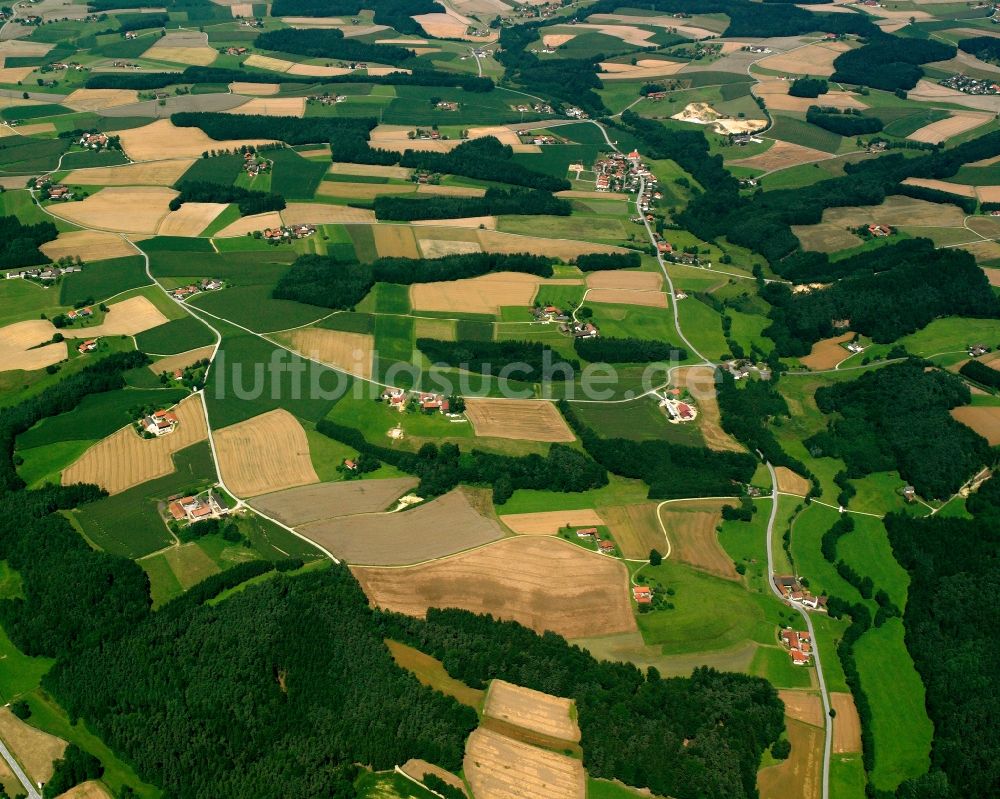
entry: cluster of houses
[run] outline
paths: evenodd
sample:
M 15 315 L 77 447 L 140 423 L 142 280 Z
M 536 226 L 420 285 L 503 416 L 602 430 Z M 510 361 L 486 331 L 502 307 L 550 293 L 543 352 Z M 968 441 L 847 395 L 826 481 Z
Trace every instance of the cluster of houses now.
M 940 81 L 941 85 L 967 94 L 976 95 L 995 95 L 1000 94 L 1000 84 L 992 79 L 980 79 L 967 76 L 960 73 Z
M 728 371 L 736 381 L 748 378 L 752 373 L 756 373 L 761 380 L 770 380 L 772 376 L 772 370 L 766 365 L 758 365 L 748 359 L 734 359 L 722 362 L 722 367 Z
M 568 106 L 564 108 L 564 114 L 568 117 L 576 119 L 588 119 L 590 115 L 578 107 L 572 106 Z
M 744 134 L 734 134 L 729 137 L 730 143 L 736 146 L 745 146 L 749 144 L 761 144 L 764 140 L 756 134 L 748 133 Z
M 232 56 L 239 56 L 247 54 L 250 50 L 248 48 L 241 46 L 230 46 L 223 49 L 219 48 L 221 53 Z
M 977 358 L 989 353 L 992 351 L 989 346 L 981 343 L 978 343 L 967 346 L 967 351 L 970 357 Z
M 564 144 L 567 140 L 548 134 L 542 134 L 526 129 L 521 129 L 516 132 L 522 143 L 538 145 L 545 145 Z
M 550 114 L 554 113 L 552 106 L 546 103 L 535 103 L 527 104 L 522 103 L 510 106 L 513 110 L 522 113 L 527 113 Z
M 437 110 L 453 112 L 459 110 L 460 105 L 457 101 L 445 100 L 440 100 L 434 105 Z
M 430 170 L 420 169 L 416 169 L 411 174 L 410 179 L 414 182 L 423 185 L 429 184 L 434 185 L 439 184 L 442 176 L 440 173 L 432 172 Z
M 749 44 L 742 47 L 740 51 L 756 54 L 761 54 L 763 55 L 773 53 L 772 49 L 763 45 L 753 44 Z
M 882 238 L 890 236 L 895 231 L 892 227 L 888 225 L 876 223 L 870 223 L 866 228 L 869 235 L 875 238 Z
M 263 28 L 264 24 L 263 20 L 258 18 L 253 18 L 249 19 L 245 19 L 241 20 L 239 24 L 243 27 L 254 28 Z
M 89 307 L 81 307 L 81 308 L 69 310 L 65 315 L 70 322 L 74 322 L 93 317 L 93 310 Z
M 550 305 L 541 305 L 533 307 L 531 312 L 535 322 L 546 323 L 552 322 L 567 323 L 570 321 L 570 316 L 556 306 Z
M 844 345 L 847 350 L 853 354 L 855 354 L 863 352 L 865 348 L 860 342 L 856 340 L 848 341 Z
M 439 131 L 435 129 L 426 129 L 418 127 L 407 133 L 408 139 L 429 140 L 440 140 L 442 137 Z
M 563 333 L 579 339 L 589 339 L 598 338 L 600 334 L 599 330 L 591 321 L 570 321 L 560 325 L 559 330 Z
M 95 339 L 87 339 L 77 345 L 77 351 L 82 355 L 88 354 L 97 350 L 98 346 L 98 341 Z
M 81 267 L 77 265 L 58 266 L 51 266 L 44 268 L 27 268 L 5 273 L 6 279 L 24 279 L 35 280 L 47 283 L 55 281 L 65 274 L 82 271 Z
M 315 225 L 303 224 L 284 226 L 273 228 L 267 228 L 262 231 L 262 239 L 269 241 L 287 241 L 305 238 L 314 234 L 316 231 Z
M 502 21 L 511 24 L 517 19 L 542 19 L 551 17 L 557 14 L 564 6 L 558 2 L 548 2 L 538 5 L 523 4 L 519 3 L 514 5 L 510 16 L 504 17 Z
M 789 651 L 793 665 L 800 665 L 804 666 L 810 664 L 811 654 L 811 641 L 808 632 L 801 632 L 793 630 L 790 628 L 786 628 L 780 631 L 780 638 L 782 642 Z
M 29 187 L 39 191 L 42 195 L 42 199 L 57 201 L 66 201 L 72 199 L 74 195 L 67 186 L 57 183 L 53 183 L 48 176 L 44 176 L 33 179 L 29 184 Z
M 798 578 L 793 575 L 775 575 L 773 579 L 775 586 L 784 598 L 790 602 L 811 610 L 818 610 L 825 611 L 827 600 L 825 596 L 816 596 L 803 586 Z
M 344 102 L 347 98 L 346 95 L 332 95 L 327 93 L 322 95 L 312 95 L 307 98 L 309 103 L 318 103 L 322 105 L 329 106 Z
M 404 389 L 391 387 L 384 390 L 381 395 L 381 399 L 400 412 L 404 411 L 411 405 L 427 413 L 439 412 L 450 416 L 450 405 L 449 400 L 445 395 L 418 391 L 410 392 Z
M 101 150 L 106 148 L 113 144 L 112 139 L 107 134 L 100 132 L 93 132 L 89 133 L 84 133 L 80 138 L 77 143 L 84 148 L 95 150 Z
M 660 397 L 658 405 L 665 410 L 669 422 L 676 424 L 690 422 L 697 418 L 698 412 L 696 407 L 689 401 L 682 399 L 682 390 L 676 387 L 665 390 Z
M 66 71 L 70 70 L 79 71 L 83 71 L 87 68 L 78 62 L 54 62 L 50 64 L 46 64 L 39 68 L 39 72 L 43 73 L 49 71 Z
M 580 539 L 594 543 L 601 554 L 612 555 L 615 553 L 616 547 L 615 543 L 608 539 L 601 539 L 598 531 L 596 527 L 589 527 L 576 530 L 576 536 Z
M 252 150 L 248 150 L 244 152 L 244 170 L 250 178 L 254 178 L 262 172 L 268 171 L 271 167 L 271 162 L 263 158 L 258 158 L 256 152 Z
M 221 281 L 216 279 L 203 279 L 197 284 L 190 284 L 186 286 L 179 287 L 170 291 L 171 296 L 178 301 L 182 301 L 196 294 L 207 291 L 215 291 L 223 288 L 225 284 Z
M 639 208 L 644 212 L 648 211 L 654 200 L 662 198 L 662 194 L 656 190 L 657 180 L 643 162 L 639 153 L 635 149 L 626 156 L 619 152 L 606 153 L 601 155 L 595 163 L 593 169 L 596 175 L 595 186 L 597 191 L 631 192 L 638 189 L 641 180 L 645 179 L 645 189 L 643 197 L 639 198 Z
M 141 431 L 151 436 L 158 437 L 172 433 L 175 430 L 179 420 L 176 414 L 171 411 L 161 409 L 155 411 L 150 414 L 145 416 L 140 420 L 139 425 Z
M 114 60 L 111 64 L 112 68 L 129 69 L 137 70 L 142 69 L 140 65 L 133 62 L 122 60 Z
M 229 509 L 218 500 L 212 490 L 210 489 L 202 495 L 171 498 L 168 502 L 168 510 L 174 521 L 193 523 L 212 518 L 220 518 L 228 513 Z

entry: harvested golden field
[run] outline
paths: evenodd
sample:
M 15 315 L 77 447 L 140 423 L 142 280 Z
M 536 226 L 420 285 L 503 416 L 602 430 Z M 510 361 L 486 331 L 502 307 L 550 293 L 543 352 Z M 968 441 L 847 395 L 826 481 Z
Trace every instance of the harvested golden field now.
M 428 561 L 495 541 L 504 535 L 497 521 L 481 514 L 470 500 L 466 490 L 457 489 L 427 503 L 402 513 L 373 513 L 326 519 L 303 526 L 298 532 L 349 563 L 366 564 L 374 566 L 397 566 Z M 392 573 L 409 573 L 410 570 L 392 569 Z M 381 575 L 384 570 L 378 569 L 371 573 Z
M 429 194 L 441 196 L 468 197 L 483 197 L 485 194 L 485 189 L 472 187 L 423 184 L 417 186 L 416 194 Z
M 224 483 L 239 497 L 252 496 L 319 481 L 312 464 L 307 438 L 301 425 L 291 413 L 282 409 L 277 409 L 214 432 L 214 437 L 219 469 Z
M 467 796 L 464 783 L 460 778 L 438 766 L 420 759 L 412 758 L 399 767 L 401 771 L 421 783 L 428 774 L 433 774 L 455 788 L 462 791 L 463 796 Z M 395 642 L 387 641 L 391 649 Z
M 647 271 L 612 270 L 589 272 L 586 277 L 586 286 L 591 289 L 614 289 L 652 291 L 660 290 L 663 280 L 660 273 Z
M 206 66 L 214 62 L 219 53 L 207 43 L 207 35 L 201 32 L 189 30 L 183 31 L 172 31 L 160 38 L 144 53 L 143 57 L 158 60 L 197 66 Z
M 568 442 L 576 439 L 554 403 L 542 400 L 478 399 L 469 398 L 466 403 L 466 415 L 472 424 L 477 436 L 483 436 L 542 442 Z
M 624 289 L 590 289 L 587 295 L 587 301 L 597 303 L 627 304 L 641 306 L 667 308 L 667 296 L 661 291 L 636 290 Z
M 233 222 L 215 233 L 216 238 L 242 237 L 255 231 L 282 226 L 282 219 L 278 211 L 272 211 L 243 217 Z
M 658 520 L 656 508 L 658 503 L 649 502 L 632 505 L 601 507 L 598 512 L 609 528 L 624 557 L 635 559 L 644 559 L 648 557 L 651 550 L 656 549 L 663 555 L 667 554 L 669 546 Z
M 266 96 L 277 94 L 280 89 L 280 84 L 276 83 L 260 83 L 232 82 L 229 86 L 230 91 L 235 94 Z
M 875 222 L 896 227 L 902 226 L 909 227 L 921 226 L 940 227 L 944 226 L 963 227 L 965 215 L 961 209 L 954 205 L 934 203 L 898 195 L 890 195 L 880 206 L 828 208 L 823 213 L 823 222 L 845 227 L 856 227 L 863 222 Z
M 380 125 L 371 131 L 370 142 L 372 147 L 402 152 L 407 149 L 437 152 L 448 152 L 463 142 L 459 139 L 439 140 L 425 139 L 411 139 L 408 134 L 415 129 L 404 125 Z
M 244 60 L 244 65 L 274 71 L 283 72 L 287 71 L 290 66 L 294 63 L 286 60 L 260 55 L 255 53 L 250 55 Z
M 285 209 L 281 212 L 281 217 L 285 224 L 289 225 L 304 224 L 348 224 L 375 223 L 375 217 L 374 212 L 370 210 L 322 203 L 288 203 Z
M 59 796 L 59 799 L 115 799 L 105 786 L 100 782 L 95 780 L 81 783 Z
M 492 41 L 496 38 L 495 34 L 484 37 L 471 36 L 466 33 L 467 29 L 476 24 L 468 18 L 461 15 L 446 6 L 446 13 L 431 13 L 411 16 L 413 20 L 417 22 L 430 37 L 448 39 L 456 39 L 480 42 Z
M 963 244 L 962 248 L 972 253 L 977 262 L 993 262 L 1000 258 L 1000 243 L 993 241 L 976 241 L 969 244 Z M 989 272 L 994 270 L 985 270 L 989 276 Z
M 55 240 L 43 244 L 39 248 L 48 258 L 55 260 L 67 256 L 78 256 L 87 262 L 133 255 L 137 252 L 124 238 L 112 232 L 92 231 L 84 231 L 61 232 Z
M 0 83 L 7 84 L 17 84 L 24 80 L 34 71 L 35 67 L 0 67 Z
M 836 717 L 833 722 L 833 744 L 832 749 L 835 754 L 861 752 L 861 728 L 860 721 L 853 697 L 850 693 L 843 693 L 831 692 L 830 697 L 831 707 L 836 713 Z
M 354 71 L 348 68 L 336 67 L 290 62 L 283 62 L 289 65 L 285 71 L 290 75 L 299 76 L 328 77 L 333 77 L 351 73 Z
M 303 356 L 366 379 L 371 378 L 374 347 L 374 336 L 366 334 L 330 330 L 319 328 L 301 328 L 287 333 L 279 334 L 276 338 Z
M 555 49 L 575 38 L 575 34 L 547 34 L 542 37 L 543 44 L 545 47 Z
M 456 235 L 453 231 L 458 228 L 467 229 L 484 229 L 495 230 L 498 219 L 494 216 L 479 216 L 475 217 L 462 217 L 443 220 L 438 219 L 422 220 L 414 220 L 409 224 L 420 227 L 437 227 L 437 233 L 417 231 L 418 239 L 423 236 L 430 237 L 435 234 L 440 238 L 446 235 L 454 237 Z M 472 235 L 465 241 L 479 243 L 479 235 Z
M 500 306 L 513 305 L 530 306 L 540 281 L 538 277 L 522 273 L 499 272 L 475 278 L 411 285 L 410 296 L 412 307 L 417 311 L 452 312 L 498 314 Z
M 854 337 L 853 333 L 848 332 L 835 337 L 815 342 L 808 356 L 800 357 L 800 363 L 810 369 L 817 370 L 824 370 L 831 369 L 851 355 L 842 345 L 846 342 L 851 341 Z
M 991 113 L 967 111 L 968 112 L 953 112 L 950 117 L 927 125 L 911 133 L 907 138 L 914 141 L 934 144 L 945 141 L 952 137 L 959 135 L 989 122 L 993 117 Z
M 571 260 L 582 254 L 594 253 L 627 252 L 624 248 L 603 244 L 573 240 L 545 238 L 508 233 L 491 230 L 479 230 L 479 240 L 485 252 L 492 252 L 513 254 L 526 252 L 566 260 Z
M 626 24 L 661 27 L 673 29 L 687 38 L 698 39 L 717 36 L 717 32 L 699 26 L 680 24 L 678 18 L 668 14 L 644 16 L 622 13 L 613 14 L 595 14 L 589 17 L 595 21 L 616 24 Z
M 565 526 L 577 527 L 600 526 L 607 524 L 600 514 L 591 508 L 565 511 L 545 511 L 539 512 L 503 515 L 498 518 L 517 535 L 555 535 Z
M 2 707 L 0 711 L 0 737 L 20 764 L 29 778 L 36 783 L 47 783 L 53 774 L 53 762 L 61 757 L 67 745 L 66 741 L 37 729 L 13 715 L 9 707 Z
M 577 722 L 571 715 L 573 700 L 534 690 L 495 678 L 490 684 L 483 713 L 488 716 L 528 730 L 570 742 L 579 742 L 581 735 Z
M 421 257 L 419 252 L 412 228 L 405 225 L 388 225 L 378 224 L 373 226 L 372 230 L 377 253 L 381 257 L 403 257 L 416 259 Z
M 293 527 L 324 519 L 361 514 L 379 513 L 390 508 L 398 498 L 412 491 L 419 482 L 417 478 L 404 477 L 391 479 L 375 479 L 320 483 L 292 488 L 255 497 L 251 505 L 287 525 Z
M 700 366 L 679 368 L 673 372 L 675 386 L 688 391 L 697 403 L 699 413 L 697 420 L 704 442 L 709 449 L 720 451 L 744 452 L 746 448 L 722 429 L 721 416 L 717 401 L 715 371 L 712 367 Z
M 425 258 L 437 258 L 457 254 L 477 253 L 483 251 L 477 242 L 471 242 L 451 240 L 422 238 L 418 238 L 418 244 L 421 254 Z
M 174 432 L 152 439 L 142 439 L 131 426 L 125 427 L 91 447 L 76 461 L 64 470 L 62 476 L 63 485 L 78 483 L 94 483 L 114 494 L 174 471 L 173 453 L 207 438 L 207 427 L 200 398 L 191 395 L 174 408 L 179 420 Z
M 602 62 L 601 66 L 604 71 L 599 74 L 601 81 L 626 80 L 643 80 L 674 75 L 682 71 L 685 67 L 689 66 L 689 62 L 678 62 L 661 59 L 640 59 L 636 65 Z
M 492 125 L 484 126 L 472 127 L 468 129 L 468 139 L 476 139 L 491 136 L 499 140 L 502 144 L 511 145 L 516 145 L 521 144 L 520 139 L 512 128 L 505 125 Z
M 571 543 L 547 536 L 518 536 L 434 562 L 403 569 L 357 568 L 352 569 L 370 599 L 378 606 L 421 618 L 429 607 L 455 607 L 517 621 L 541 633 L 548 629 L 570 638 L 636 631 L 636 624 L 629 601 L 627 572 L 621 561 L 587 551 Z M 453 524 L 452 538 L 465 528 Z M 438 526 L 436 536 L 449 535 Z
M 65 183 L 74 185 L 125 186 L 150 185 L 171 186 L 181 177 L 194 162 L 193 158 L 181 158 L 177 159 L 104 167 L 96 167 L 77 169 L 69 173 L 65 179 Z
M 556 196 L 567 199 L 602 200 L 609 200 L 626 201 L 630 200 L 630 196 L 626 194 L 615 192 L 606 192 L 575 190 L 565 190 L 556 192 Z
M 125 105 L 133 104 L 138 102 L 138 94 L 137 90 L 119 89 L 92 89 L 80 88 L 69 94 L 62 104 L 76 111 L 93 111 Z
M 148 367 L 153 373 L 158 375 L 164 372 L 170 374 L 177 369 L 183 369 L 203 359 L 210 359 L 214 352 L 214 346 L 210 345 L 205 347 L 194 349 L 180 354 L 167 356 L 156 361 Z
M 49 207 L 50 212 L 70 222 L 85 227 L 129 233 L 155 233 L 160 222 L 169 211 L 168 204 L 179 193 L 170 188 L 149 186 L 103 188 L 82 201 L 72 201 Z
M 786 493 L 801 496 L 807 495 L 810 489 L 810 484 L 807 479 L 799 475 L 787 467 L 780 466 L 775 468 L 778 491 L 782 493 Z
M 166 323 L 168 319 L 144 296 L 140 295 L 108 305 L 109 309 L 102 323 L 81 328 L 64 330 L 64 334 L 69 338 L 93 338 L 98 336 L 121 335 L 133 335 Z
M 786 725 L 788 737 L 791 743 L 791 753 L 789 758 L 778 764 L 767 767 L 758 772 L 757 783 L 761 799 L 786 799 L 793 796 L 797 799 L 821 799 L 821 768 L 823 756 L 824 731 L 820 728 L 786 717 Z
M 578 29 L 593 30 L 605 35 L 617 38 L 628 44 L 638 47 L 648 47 L 654 45 L 650 40 L 655 34 L 651 31 L 640 28 L 635 25 L 627 25 L 610 22 L 605 24 L 591 23 L 579 23 L 571 27 L 570 33 Z
M 124 152 L 134 161 L 145 161 L 183 158 L 199 158 L 205 150 L 233 150 L 245 145 L 256 146 L 272 142 L 272 140 L 255 139 L 213 140 L 198 128 L 185 128 L 175 127 L 169 119 L 160 119 L 142 127 L 125 130 L 118 132 Z
M 31 136 L 50 133 L 54 133 L 56 129 L 54 124 L 50 122 L 44 122 L 17 126 L 17 133 L 22 136 Z
M 1000 269 L 983 268 L 983 270 L 986 275 L 990 285 L 993 286 L 1000 286 Z
M 360 182 L 332 181 L 322 181 L 317 189 L 316 195 L 322 197 L 351 198 L 367 200 L 382 195 L 410 194 L 415 193 L 417 187 L 413 184 L 383 184 Z
M 721 508 L 727 504 L 734 504 L 735 500 L 718 500 L 702 499 L 690 501 L 671 502 L 660 508 L 660 518 L 667 531 L 667 536 L 671 543 L 671 556 L 698 569 L 723 578 L 735 580 L 739 579 L 732 560 L 721 547 L 716 530 L 721 520 Z
M 303 117 L 305 113 L 305 97 L 258 97 L 250 100 L 244 104 L 227 112 L 232 114 Z
M 410 177 L 412 170 L 406 167 L 379 165 L 370 165 L 335 162 L 330 165 L 329 173 L 334 174 L 381 177 L 406 180 Z
M 33 371 L 60 362 L 68 357 L 68 350 L 65 342 L 52 343 L 36 349 L 31 349 L 44 342 L 50 341 L 56 330 L 49 320 L 27 320 L 0 328 L 0 372 L 11 370 L 20 370 Z
M 196 237 L 211 224 L 214 219 L 228 207 L 228 203 L 185 202 L 177 211 L 169 212 L 159 225 L 158 234 L 162 236 L 170 235 L 177 236 Z
M 869 106 L 855 95 L 849 92 L 832 90 L 818 98 L 806 98 L 790 96 L 788 92 L 792 81 L 773 79 L 761 81 L 753 87 L 753 94 L 764 99 L 769 110 L 789 111 L 805 113 L 810 106 L 819 104 L 844 109 L 865 109 Z M 825 152 L 823 157 L 830 157 Z
M 849 229 L 843 226 L 830 223 L 822 222 L 814 225 L 794 225 L 790 226 L 793 233 L 798 239 L 804 250 L 828 253 L 834 253 L 863 244 L 863 240 Z
M 824 723 L 823 705 L 820 696 L 815 693 L 798 690 L 779 690 L 778 694 L 785 707 L 785 714 L 791 718 L 818 727 L 823 727 Z
M 586 776 L 580 760 L 517 741 L 492 730 L 480 727 L 469 736 L 464 761 L 464 774 L 477 799 L 519 799 L 524 796 L 536 799 L 584 799 L 586 795 Z
M 830 42 L 826 43 L 816 43 L 797 48 L 787 53 L 780 53 L 766 57 L 758 62 L 760 67 L 779 72 L 795 75 L 809 75 L 815 77 L 828 77 L 834 73 L 833 63 L 836 58 L 851 47 L 843 42 Z
M 949 411 L 954 419 L 966 425 L 985 438 L 993 446 L 1000 444 L 1000 407 L 994 406 L 960 406 Z
M 830 154 L 815 149 L 784 141 L 776 141 L 767 151 L 753 157 L 733 160 L 728 163 L 733 166 L 741 166 L 768 172 L 775 171 L 798 165 L 828 159 Z

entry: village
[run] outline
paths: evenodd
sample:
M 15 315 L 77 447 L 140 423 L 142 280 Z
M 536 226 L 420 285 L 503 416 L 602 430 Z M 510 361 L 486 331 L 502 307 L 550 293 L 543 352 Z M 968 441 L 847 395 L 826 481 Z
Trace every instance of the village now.
M 971 95 L 995 95 L 1000 94 L 1000 84 L 996 81 L 992 79 L 982 79 L 974 78 L 960 73 L 940 81 L 940 85 Z
M 408 411 L 413 412 L 418 410 L 428 414 L 437 412 L 450 417 L 462 417 L 462 412 L 451 413 L 451 400 L 442 394 L 414 391 L 409 391 L 401 388 L 391 387 L 385 389 L 381 394 L 381 400 L 401 413 Z
M 296 225 L 285 225 L 273 228 L 267 228 L 247 234 L 255 238 L 259 238 L 272 243 L 290 242 L 294 240 L 302 239 L 313 235 L 316 231 L 316 226 L 307 224 L 298 224 Z

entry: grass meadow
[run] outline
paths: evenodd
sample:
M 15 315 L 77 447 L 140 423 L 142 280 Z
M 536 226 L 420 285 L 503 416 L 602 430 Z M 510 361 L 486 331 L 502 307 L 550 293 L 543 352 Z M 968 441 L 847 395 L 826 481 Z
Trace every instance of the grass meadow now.
M 145 352 L 161 355 L 169 355 L 181 353 L 193 349 L 210 345 L 215 342 L 215 336 L 204 323 L 189 314 L 183 318 L 174 320 L 138 334 L 135 338 L 137 347 Z
M 144 261 L 141 256 L 128 256 L 86 264 L 81 272 L 72 273 L 63 278 L 61 282 L 59 300 L 62 305 L 71 305 L 82 302 L 101 302 L 121 292 L 149 284 L 149 280 L 145 273 Z

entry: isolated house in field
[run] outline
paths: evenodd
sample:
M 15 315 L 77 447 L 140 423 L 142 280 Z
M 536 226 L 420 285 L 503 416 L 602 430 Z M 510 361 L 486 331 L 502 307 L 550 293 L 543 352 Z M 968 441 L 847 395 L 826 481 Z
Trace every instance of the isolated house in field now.
M 77 349 L 80 354 L 86 354 L 95 351 L 98 345 L 96 340 L 86 340 L 78 345 Z
M 632 590 L 633 594 L 633 597 L 638 604 L 652 604 L 652 590 L 647 586 L 634 586 Z
M 892 228 L 886 225 L 873 223 L 868 225 L 868 231 L 873 237 L 880 238 L 889 236 L 892 232 Z
M 66 314 L 67 319 L 74 321 L 92 316 L 92 310 L 88 306 L 83 308 L 70 310 Z
M 607 540 L 603 540 L 598 543 L 598 547 L 599 551 L 603 554 L 612 554 L 615 550 L 615 545 L 613 541 Z
M 157 410 L 152 414 L 144 418 L 142 424 L 146 432 L 157 437 L 171 433 L 175 428 L 178 422 L 178 417 L 172 411 L 162 410 Z
M 357 471 L 358 467 L 356 462 L 352 459 L 344 459 L 343 464 L 344 468 L 350 471 Z
M 577 537 L 581 539 L 593 539 L 597 537 L 598 533 L 597 528 L 593 527 L 588 528 L 582 528 L 576 531 Z

